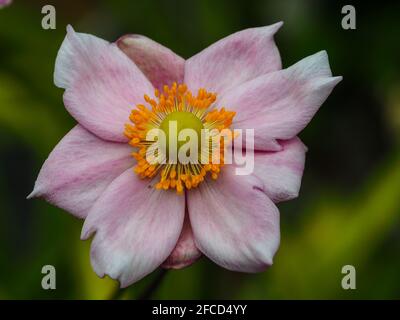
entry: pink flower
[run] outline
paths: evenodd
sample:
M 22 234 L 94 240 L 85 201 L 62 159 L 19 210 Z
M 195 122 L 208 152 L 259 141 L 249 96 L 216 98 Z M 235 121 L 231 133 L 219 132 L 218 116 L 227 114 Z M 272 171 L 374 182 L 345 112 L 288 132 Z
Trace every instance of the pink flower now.
M 0 9 L 9 5 L 12 3 L 12 0 L 0 0 Z
M 70 212 L 77 217 L 85 219 L 81 238 L 86 239 L 94 234 L 91 250 L 91 263 L 99 277 L 106 275 L 119 280 L 122 288 L 139 280 L 161 265 L 168 268 L 180 268 L 191 264 L 203 254 L 219 265 L 230 270 L 245 272 L 259 272 L 271 265 L 280 242 L 279 213 L 275 203 L 292 199 L 298 196 L 304 165 L 306 148 L 296 136 L 308 123 L 342 77 L 332 77 L 326 52 L 322 51 L 306 58 L 282 71 L 280 55 L 272 37 L 283 23 L 278 23 L 270 26 L 248 29 L 226 37 L 186 61 L 163 46 L 143 36 L 126 35 L 113 44 L 88 34 L 77 33 L 70 27 L 56 59 L 54 79 L 56 86 L 65 89 L 64 106 L 79 123 L 60 141 L 43 165 L 30 197 L 42 197 L 51 203 Z M 147 151 L 143 135 L 152 118 L 165 117 L 173 109 L 178 113 L 188 105 L 202 115 L 200 123 L 186 112 L 183 121 L 192 125 L 208 125 L 219 122 L 224 128 L 255 129 L 255 171 L 250 175 L 235 175 L 235 165 L 199 167 L 199 171 L 180 165 L 175 167 L 151 166 L 144 161 L 142 151 Z M 161 120 L 154 120 L 153 126 L 162 126 Z M 172 189 L 185 194 L 179 196 Z

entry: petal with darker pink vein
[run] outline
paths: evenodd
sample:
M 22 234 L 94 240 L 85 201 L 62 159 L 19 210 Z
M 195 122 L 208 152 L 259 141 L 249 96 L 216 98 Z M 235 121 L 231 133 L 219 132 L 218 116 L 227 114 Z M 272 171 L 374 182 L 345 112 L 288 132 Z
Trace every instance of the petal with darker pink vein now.
M 116 45 L 91 35 L 80 33 L 75 33 L 72 27 L 68 26 L 67 35 L 58 53 L 55 66 L 54 81 L 57 86 L 66 89 L 64 96 L 64 102 L 67 109 L 76 120 L 84 127 L 100 137 L 107 140 L 122 142 L 127 140 L 123 133 L 125 124 L 128 120 L 132 107 L 139 103 L 144 103 L 144 94 L 151 94 L 154 90 L 151 84 L 139 69 Z
M 332 77 L 327 54 L 324 50 L 298 62 L 289 68 L 264 75 L 235 87 L 228 91 L 220 98 L 218 103 L 233 111 L 237 111 L 232 126 L 237 129 L 254 129 L 255 150 L 280 150 L 276 139 L 286 140 L 295 137 L 309 122 L 322 104 L 327 98 L 337 83 L 341 81 L 342 77 Z
M 121 287 L 125 287 L 139 280 L 154 270 L 166 260 L 176 245 L 183 226 L 185 207 L 185 198 L 174 193 L 156 189 L 149 185 L 149 181 L 140 179 L 132 170 L 127 170 L 110 184 L 89 212 L 82 231 L 82 239 L 87 239 L 92 233 L 96 233 L 91 246 L 91 257 L 92 265 L 96 273 L 101 277 L 108 274 L 111 278 L 120 280 Z
M 270 26 L 248 29 L 238 32 L 218 41 L 199 53 L 187 60 L 185 64 L 185 82 L 192 91 L 195 92 L 202 87 L 219 94 L 232 87 L 266 73 L 281 69 L 281 59 L 273 37 L 277 30 L 282 26 L 283 22 L 279 22 Z
M 267 152 L 259 151 L 255 152 L 254 165 L 254 175 L 262 181 L 263 185 L 262 189 L 268 196 L 272 200 L 276 203 L 293 199 L 297 197 L 300 189 L 305 161 L 305 154 L 307 149 L 300 139 L 296 137 L 290 140 L 278 142 L 282 148 L 282 150 L 274 152 Z
M 188 208 L 192 227 L 197 247 L 209 258 L 221 266 L 230 270 L 246 272 L 260 272 L 272 264 L 274 254 L 278 248 L 280 239 L 279 220 L 279 213 L 278 209 L 262 190 L 262 182 L 252 175 L 242 176 L 235 175 L 235 167 L 231 165 L 225 167 L 216 181 L 209 181 L 192 190 L 188 195 Z
M 131 156 L 132 148 L 127 144 L 103 141 L 82 127 L 77 125 L 62 139 L 50 154 L 48 158 L 42 166 L 33 191 L 28 197 L 42 197 L 51 203 L 69 212 L 78 217 L 82 218 L 86 217 L 88 211 L 99 196 L 110 183 L 114 179 L 128 168 L 134 166 L 134 161 Z
M 185 60 L 174 52 L 158 43 L 144 36 L 130 34 L 122 37 L 116 42 L 118 46 L 141 70 L 148 78 L 155 88 L 162 90 L 164 85 L 171 86 L 173 82 L 182 83 L 184 76 L 184 68 Z

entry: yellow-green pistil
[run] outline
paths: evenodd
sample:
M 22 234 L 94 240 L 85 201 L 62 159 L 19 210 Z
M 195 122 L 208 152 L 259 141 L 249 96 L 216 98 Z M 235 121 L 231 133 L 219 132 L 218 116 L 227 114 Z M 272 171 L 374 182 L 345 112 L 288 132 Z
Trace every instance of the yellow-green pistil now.
M 196 133 L 197 137 L 198 151 L 200 148 L 201 130 L 205 128 L 202 122 L 197 116 L 190 112 L 184 111 L 175 111 L 168 114 L 163 120 L 160 125 L 160 129 L 165 133 L 166 141 L 166 151 L 168 155 L 169 149 L 169 143 L 172 142 L 171 148 L 177 152 L 181 146 L 187 142 L 191 138 L 187 137 L 185 141 L 179 140 L 179 135 L 183 129 L 191 129 Z M 174 130 L 170 133 L 170 129 L 174 129 L 175 124 L 176 126 L 176 130 Z M 170 136 L 170 134 L 173 134 L 176 136 Z M 190 142 L 195 143 L 195 140 Z

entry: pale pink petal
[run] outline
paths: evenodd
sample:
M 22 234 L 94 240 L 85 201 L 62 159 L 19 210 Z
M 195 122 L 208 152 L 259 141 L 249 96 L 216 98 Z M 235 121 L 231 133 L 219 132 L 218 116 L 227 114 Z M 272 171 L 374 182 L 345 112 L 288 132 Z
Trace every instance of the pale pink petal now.
M 116 45 L 91 35 L 79 33 L 75 33 L 72 27 L 68 26 L 67 35 L 58 53 L 55 66 L 54 81 L 57 86 L 66 89 L 64 96 L 64 104 L 73 117 L 83 126 L 100 137 L 107 140 L 122 142 L 127 140 L 123 133 L 125 124 L 128 120 L 131 109 L 137 104 L 144 102 L 144 94 L 152 94 L 154 89 L 143 73 L 139 69 Z
M 219 105 L 224 106 L 228 109 L 237 112 L 232 127 L 239 129 L 255 129 L 255 149 L 262 150 L 280 150 L 276 139 L 288 140 L 294 137 L 306 126 L 333 89 L 337 83 L 341 81 L 342 77 L 332 77 L 327 54 L 324 50 L 300 61 L 289 68 L 264 75 L 233 88 L 220 97 Z
M 233 271 L 252 272 L 259 272 L 272 264 L 274 254 L 278 248 L 280 239 L 279 222 L 279 213 L 278 209 L 262 190 L 263 185 L 261 181 L 252 175 L 240 176 L 235 174 L 235 167 L 231 165 L 225 167 L 216 181 L 203 182 L 198 188 L 191 190 L 188 194 L 188 206 L 191 223 L 197 247 L 209 258 L 221 266 Z
M 175 192 L 155 189 L 148 180 L 142 180 L 131 170 L 127 170 L 111 183 L 91 209 L 85 222 L 82 232 L 82 239 L 86 239 L 95 232 L 91 248 L 91 260 L 93 268 L 98 276 L 102 277 L 107 274 L 112 278 L 120 281 L 121 287 L 125 287 L 139 280 L 154 270 L 166 260 L 176 245 L 183 226 L 185 207 L 185 196 L 178 196 Z
M 201 257 L 201 253 L 197 247 L 196 247 L 195 243 L 188 213 L 186 213 L 185 218 L 184 225 L 180 236 L 177 244 L 174 249 L 170 255 L 167 259 L 161 266 L 168 269 L 180 269 L 188 266 L 192 264 Z
M 279 22 L 270 26 L 247 29 L 233 34 L 215 43 L 201 52 L 187 60 L 185 66 L 185 82 L 191 90 L 196 92 L 199 88 L 203 87 L 210 91 L 215 92 L 219 94 L 229 88 L 240 84 L 263 74 L 281 69 L 281 61 L 279 52 L 274 41 L 274 35 L 283 23 Z
M 99 196 L 111 182 L 114 179 L 128 168 L 134 166 L 134 160 L 131 156 L 132 148 L 127 144 L 103 141 L 92 134 L 82 127 L 77 125 L 62 139 L 50 154 L 48 158 L 42 166 L 33 191 L 28 197 L 42 197 L 51 203 L 69 212 L 78 217 L 82 218 L 86 217 L 88 211 Z
M 254 175 L 262 181 L 263 185 L 262 189 L 275 203 L 292 199 L 297 197 L 300 189 L 302 176 L 305 162 L 305 154 L 307 149 L 298 137 L 288 140 L 279 142 L 283 150 L 274 152 L 262 152 L 264 151 L 255 152 L 254 165 Z
M 131 34 L 123 36 L 116 42 L 118 46 L 141 70 L 147 77 L 156 89 L 161 90 L 165 84 L 169 86 L 174 82 L 183 83 L 184 71 L 185 60 L 169 49 L 154 41 L 144 36 Z

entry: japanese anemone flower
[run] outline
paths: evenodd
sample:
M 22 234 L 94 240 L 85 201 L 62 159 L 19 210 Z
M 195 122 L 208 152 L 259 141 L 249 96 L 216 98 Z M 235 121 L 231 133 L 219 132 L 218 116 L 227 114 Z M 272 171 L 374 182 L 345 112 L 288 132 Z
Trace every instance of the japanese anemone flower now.
M 306 148 L 297 135 L 308 123 L 342 77 L 332 77 L 326 52 L 322 51 L 308 57 L 286 69 L 282 69 L 280 55 L 273 39 L 282 22 L 269 26 L 243 30 L 222 39 L 186 61 L 160 44 L 140 35 L 125 35 L 113 44 L 91 35 L 75 32 L 70 25 L 56 60 L 54 78 L 55 85 L 66 90 L 63 99 L 66 108 L 78 123 L 57 145 L 43 165 L 30 197 L 40 197 L 80 218 L 85 219 L 81 239 L 94 235 L 91 247 L 91 262 L 96 273 L 101 277 L 108 275 L 125 287 L 142 278 L 160 266 L 167 268 L 180 268 L 190 265 L 203 254 L 219 265 L 230 270 L 245 272 L 259 272 L 271 265 L 280 241 L 279 212 L 275 204 L 297 197 L 303 172 Z M 177 120 L 178 125 L 238 129 L 254 129 L 254 171 L 248 175 L 235 175 L 235 164 L 190 166 L 180 163 L 172 167 L 164 164 L 150 165 L 143 156 L 147 147 L 145 134 L 149 127 L 162 127 L 164 118 Z

